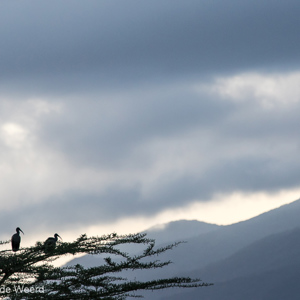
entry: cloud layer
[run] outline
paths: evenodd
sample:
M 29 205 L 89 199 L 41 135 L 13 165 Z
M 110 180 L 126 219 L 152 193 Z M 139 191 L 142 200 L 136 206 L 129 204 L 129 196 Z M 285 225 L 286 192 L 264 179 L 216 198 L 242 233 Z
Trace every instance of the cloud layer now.
M 0 13 L 1 61 L 0 84 L 0 167 L 2 216 L 0 223 L 12 226 L 33 226 L 33 221 L 41 224 L 39 229 L 89 226 L 116 221 L 124 217 L 152 216 L 168 209 L 179 208 L 195 202 L 212 201 L 216 195 L 229 195 L 236 192 L 247 193 L 271 193 L 298 188 L 300 168 L 298 163 L 299 143 L 299 62 L 300 44 L 298 36 L 300 4 L 296 1 L 274 1 L 243 3 L 236 1 L 172 1 L 162 2 L 108 1 L 29 1 L 25 3 L 14 1 L 2 3 Z M 13 217 L 18 212 L 18 225 Z

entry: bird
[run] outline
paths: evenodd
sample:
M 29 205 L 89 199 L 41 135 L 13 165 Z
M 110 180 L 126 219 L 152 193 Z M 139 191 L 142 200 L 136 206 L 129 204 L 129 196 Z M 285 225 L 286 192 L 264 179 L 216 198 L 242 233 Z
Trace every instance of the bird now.
M 20 234 L 20 230 L 24 235 L 24 232 L 18 227 L 17 226 L 16 231 L 17 233 L 14 234 L 11 239 L 12 251 L 16 252 L 17 251 L 19 250 L 21 239 Z
M 58 236 L 61 240 L 62 238 L 56 233 L 55 232 L 54 237 L 49 237 L 44 243 L 45 249 L 48 250 L 53 250 L 55 247 L 56 243 L 58 239 Z

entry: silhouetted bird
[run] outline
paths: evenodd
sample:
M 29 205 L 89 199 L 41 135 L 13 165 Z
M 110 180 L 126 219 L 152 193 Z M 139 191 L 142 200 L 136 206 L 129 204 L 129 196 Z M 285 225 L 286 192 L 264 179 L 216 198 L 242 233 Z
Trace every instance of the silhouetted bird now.
M 21 239 L 19 232 L 21 231 L 24 235 L 24 232 L 18 227 L 17 226 L 16 231 L 17 233 L 14 234 L 11 239 L 12 251 L 16 252 L 17 251 L 19 250 Z
M 51 250 L 55 248 L 56 243 L 58 239 L 58 236 L 61 240 L 62 238 L 56 233 L 55 232 L 54 237 L 50 237 L 44 242 L 45 250 Z

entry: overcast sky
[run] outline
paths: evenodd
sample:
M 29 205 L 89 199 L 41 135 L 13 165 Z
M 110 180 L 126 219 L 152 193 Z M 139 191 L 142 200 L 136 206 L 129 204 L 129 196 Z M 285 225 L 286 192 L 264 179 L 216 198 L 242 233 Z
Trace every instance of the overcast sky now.
M 16 227 L 20 226 L 26 234 L 48 235 L 57 232 L 78 236 L 82 232 L 101 234 L 108 230 L 138 231 L 156 223 L 184 218 L 201 220 L 221 224 L 237 221 L 247 217 L 250 210 L 254 214 L 300 198 L 300 130 L 300 35 L 300 2 L 296 0 L 243 1 L 233 0 L 163 0 L 140 1 L 136 0 L 24 1 L 0 1 L 0 199 L 1 203 L 0 220 L 2 238 L 10 237 Z

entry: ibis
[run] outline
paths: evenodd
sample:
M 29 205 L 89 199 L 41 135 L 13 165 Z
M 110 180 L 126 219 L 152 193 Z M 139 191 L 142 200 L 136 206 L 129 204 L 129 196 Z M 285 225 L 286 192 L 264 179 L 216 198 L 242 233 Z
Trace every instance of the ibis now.
M 24 233 L 18 226 L 16 229 L 16 233 L 12 236 L 11 240 L 12 250 L 13 251 L 15 252 L 19 250 L 21 239 L 20 234 L 20 230 L 24 235 Z
M 49 237 L 44 243 L 45 249 L 47 250 L 54 249 L 59 236 L 60 239 L 63 239 L 56 233 L 55 232 L 54 237 Z

